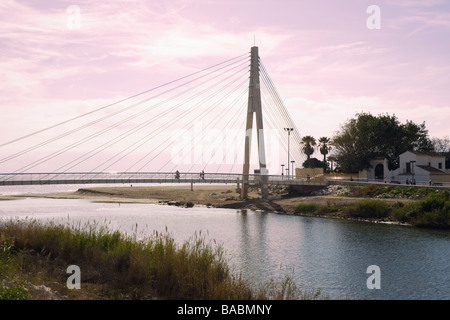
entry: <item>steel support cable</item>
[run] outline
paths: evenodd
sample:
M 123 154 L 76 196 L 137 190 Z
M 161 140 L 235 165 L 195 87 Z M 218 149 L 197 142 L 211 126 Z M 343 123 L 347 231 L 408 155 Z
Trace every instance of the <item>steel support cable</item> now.
M 295 128 L 293 135 L 295 140 L 294 142 L 297 142 L 297 146 L 298 150 L 292 154 L 294 160 L 299 161 L 299 156 L 303 161 L 305 157 L 302 157 L 300 152 L 301 144 L 300 136 L 288 113 L 282 102 L 280 97 L 275 88 L 272 81 L 271 81 L 269 76 L 262 65 L 263 73 L 264 83 L 268 86 L 270 94 L 276 105 L 279 111 L 283 116 L 284 121 L 286 121 L 287 126 Z
M 282 143 L 283 147 L 285 147 L 284 143 L 284 139 L 282 139 L 282 133 L 281 135 L 280 125 L 278 120 L 276 114 L 273 115 L 272 112 L 274 112 L 270 109 L 270 105 L 268 102 L 264 104 L 266 105 L 265 111 L 263 117 L 265 122 L 267 121 L 272 129 L 276 134 L 278 138 L 278 140 Z M 265 101 L 265 99 L 263 96 L 263 101 Z
M 263 98 L 266 99 L 267 112 L 264 114 L 266 114 L 272 118 L 273 118 L 274 127 L 279 130 L 281 131 L 282 129 L 290 125 L 288 124 L 286 120 L 281 113 L 276 103 L 274 108 L 273 104 L 273 100 L 271 100 L 265 96 L 264 90 L 262 90 L 263 94 Z
M 204 113 L 200 119 L 196 118 L 198 119 L 196 120 L 202 120 L 220 106 L 220 102 L 238 90 L 243 84 L 243 83 L 248 80 L 243 81 L 220 100 L 213 105 L 213 108 L 209 108 L 209 110 L 205 113 Z M 162 150 L 148 162 L 144 165 L 144 166 L 161 154 L 163 150 Z M 214 122 L 209 122 L 206 128 L 207 128 L 214 125 L 216 123 Z M 160 169 L 161 170 L 172 160 L 168 160 Z M 186 128 L 189 123 L 186 123 L 182 129 Z M 172 141 L 169 145 L 170 146 L 176 141 Z M 191 124 L 190 127 L 191 128 L 196 124 Z M 192 152 L 193 147 L 195 146 L 192 146 L 190 152 Z M 148 153 L 144 158 L 148 156 L 151 153 Z M 182 159 L 183 162 L 187 155 Z M 216 120 L 221 118 L 216 117 Z M 139 162 L 143 160 L 142 158 Z
M 246 53 L 227 60 L 209 67 L 205 68 L 201 70 L 166 83 L 161 85 L 144 91 L 123 99 L 107 105 L 101 107 L 86 113 L 64 121 L 48 127 L 26 135 L 12 140 L 2 144 L 0 146 L 1 147 L 14 143 L 32 136 L 49 130 L 68 123 L 86 116 L 94 113 L 108 108 L 112 106 L 134 98 L 166 86 L 177 82 L 183 80 L 192 76 L 226 63 L 233 60 L 238 59 L 244 56 L 249 56 L 249 53 Z
M 204 103 L 212 98 L 217 95 L 217 92 L 219 92 L 224 89 L 227 85 L 231 84 L 237 80 L 232 79 L 229 83 L 227 83 L 218 90 L 217 90 L 208 96 L 208 97 L 197 103 L 197 105 L 192 109 L 185 110 L 182 114 L 177 115 L 178 117 L 183 116 L 187 113 L 191 113 L 201 106 L 203 102 Z M 125 171 L 127 171 L 138 163 L 144 159 L 142 157 L 140 160 L 136 162 Z M 144 158 L 153 152 L 162 145 L 160 143 L 160 145 L 148 153 Z M 172 118 L 174 122 L 178 120 L 177 118 Z M 146 142 L 145 140 L 140 146 L 147 142 L 148 138 Z M 164 129 L 167 130 L 167 126 L 166 124 Z M 225 79 L 228 79 L 232 76 L 229 76 Z M 133 151 L 137 149 L 139 146 L 137 148 L 133 149 Z M 165 143 L 169 138 L 164 141 Z M 221 83 L 223 84 L 223 79 Z
M 244 116 L 243 118 L 243 123 L 241 127 L 242 129 L 242 135 L 240 143 L 239 142 L 237 150 L 243 150 L 245 146 L 244 143 L 246 134 L 245 129 L 246 118 Z M 237 157 L 239 153 L 240 152 L 236 152 L 233 163 L 230 169 L 229 173 L 231 173 L 233 169 L 235 164 L 236 164 Z
M 125 172 L 129 172 L 133 166 L 135 166 L 140 162 L 141 162 L 151 154 L 157 151 L 160 147 L 165 145 L 168 141 L 169 140 L 173 138 L 171 137 L 169 137 L 169 138 L 160 143 L 158 146 L 149 152 L 143 157 L 142 157 L 131 166 L 128 168 L 127 168 Z M 142 168 L 146 166 L 148 163 L 152 161 L 159 156 L 162 152 L 166 150 L 166 148 L 161 149 L 157 154 L 153 156 L 154 157 L 138 169 L 136 170 L 138 171 L 142 170 Z M 159 172 L 164 168 L 167 163 L 165 165 L 161 167 L 158 171 Z M 185 127 L 190 123 L 188 123 L 183 126 Z M 169 145 L 173 144 L 173 142 L 170 144 Z
M 153 158 L 148 161 L 142 166 L 136 171 L 138 171 L 142 170 L 142 168 L 152 161 L 164 151 L 165 150 L 161 150 L 157 155 L 153 156 Z M 208 115 L 210 113 L 216 109 L 219 105 L 217 102 L 216 105 L 214 108 L 209 109 L 207 113 L 204 113 L 201 119 L 202 119 Z M 127 169 L 127 171 L 132 167 L 143 160 L 144 159 L 152 153 L 150 152 L 148 153 L 138 161 L 133 164 L 132 166 Z M 162 166 L 160 170 L 164 168 L 171 160 L 169 160 Z M 245 81 L 249 81 L 246 79 L 238 85 L 241 86 L 245 83 Z M 172 141 L 168 147 L 172 145 L 175 141 L 174 142 L 171 136 L 170 138 Z M 229 94 L 233 93 L 236 89 L 232 89 L 232 90 Z M 165 143 L 165 141 L 159 145 L 158 148 L 164 143 Z M 182 128 L 184 128 L 190 123 L 188 123 Z M 191 124 L 191 128 L 193 125 L 194 124 Z M 168 138 L 166 141 L 169 140 Z M 191 150 L 192 152 L 192 147 Z
M 209 133 L 212 129 L 217 129 L 217 125 L 220 120 L 224 120 L 219 116 L 217 117 L 216 117 L 214 122 L 210 122 L 208 126 L 207 127 L 207 131 L 205 132 Z M 177 163 L 173 169 L 172 167 L 172 171 L 181 163 L 185 160 L 188 155 L 189 157 L 195 148 L 196 148 L 195 143 L 195 141 L 192 145 L 190 152 L 183 157 L 178 164 Z M 240 99 L 246 92 L 245 88 L 244 91 L 240 94 L 236 100 Z M 161 169 L 165 167 L 171 160 L 168 160 Z M 190 167 L 191 168 L 187 171 L 190 172 L 195 165 L 195 163 Z M 202 127 L 203 131 L 202 133 L 206 131 Z M 204 135 L 206 135 L 207 134 L 202 134 L 202 139 Z M 192 138 L 195 139 L 195 136 Z M 244 83 L 243 81 L 241 85 Z M 229 118 L 232 119 L 233 117 Z M 216 105 L 219 106 L 219 104 Z M 203 147 L 202 150 L 203 152 Z
M 284 118 L 279 109 L 279 108 L 273 100 L 273 98 L 270 91 L 268 92 L 269 96 L 270 97 L 267 97 L 264 88 L 266 87 L 262 86 L 261 90 L 262 96 L 265 102 L 265 106 L 267 106 L 268 115 L 270 115 L 278 125 L 274 128 L 281 129 L 287 125 L 286 119 Z M 275 103 L 275 108 L 274 106 Z
M 243 133 L 241 139 L 240 143 L 238 145 L 238 150 L 243 149 L 244 147 L 244 142 L 243 144 L 246 135 L 245 128 L 245 124 L 246 120 L 245 113 L 242 117 L 244 119 L 240 128 L 241 128 Z M 238 151 L 235 155 L 233 163 L 231 167 L 230 172 L 231 173 L 236 163 L 236 161 L 237 157 L 239 153 Z M 267 116 L 264 112 L 263 116 L 267 121 L 268 114 Z M 265 124 L 264 129 L 266 133 L 268 128 L 268 127 Z M 272 124 L 274 120 L 270 119 L 271 120 L 269 124 Z M 265 138 L 266 140 L 266 135 Z M 264 123 L 266 123 L 265 121 Z
M 143 157 L 142 157 L 131 166 L 124 171 L 124 173 L 128 173 L 131 168 L 135 166 L 140 162 L 142 161 L 151 154 L 153 153 L 162 146 L 166 144 L 168 140 L 172 139 L 172 137 L 168 137 L 167 139 L 160 143 L 157 147 L 153 149 L 149 152 Z M 138 169 L 137 170 L 136 172 L 138 172 L 150 162 L 152 161 L 160 155 L 167 148 L 164 148 L 155 155 L 154 155 L 152 159 Z M 110 166 L 116 163 L 128 155 L 129 154 L 127 154 L 116 161 L 110 165 Z M 159 172 L 166 166 L 168 162 L 167 162 L 159 169 L 158 173 Z M 135 150 L 147 142 L 148 141 L 144 141 L 141 145 L 137 147 L 132 150 L 133 151 Z M 184 128 L 190 124 L 191 123 L 187 123 L 181 128 Z M 200 119 L 203 119 L 208 114 L 206 114 Z M 216 109 L 211 109 L 208 113 L 214 110 Z M 197 108 L 202 105 L 200 103 L 197 107 Z M 193 110 L 188 110 L 185 112 L 189 112 Z M 172 142 L 169 146 L 173 144 L 173 140 Z M 109 168 L 108 166 L 106 169 Z M 183 115 L 178 115 L 181 116 Z
M 274 108 L 271 104 L 270 100 L 269 102 L 263 95 L 263 100 L 265 104 L 265 108 L 263 117 L 265 118 L 263 119 L 268 119 L 271 123 L 272 124 L 271 128 L 277 132 L 282 132 L 284 127 L 286 127 L 286 123 L 282 120 L 280 115 Z
M 238 113 L 234 120 L 232 126 L 231 124 L 231 128 L 234 128 L 234 125 L 237 123 L 238 119 L 244 120 L 243 123 L 243 127 L 245 124 L 245 114 L 240 115 Z M 224 152 L 226 153 L 222 156 L 222 161 L 217 168 L 216 172 L 217 174 L 220 170 L 224 161 L 225 161 L 224 156 L 228 155 L 228 152 Z M 225 145 L 225 150 L 229 150 L 230 147 L 225 144 L 226 139 L 227 141 L 227 137 L 225 134 L 222 139 L 221 143 L 223 143 L 222 146 Z M 216 154 L 217 149 L 215 149 L 213 155 L 210 159 L 211 161 L 213 158 Z M 205 170 L 208 165 L 209 165 L 209 160 L 204 166 L 203 170 Z M 233 144 L 236 139 L 233 138 L 232 141 Z
M 301 144 L 299 143 L 299 139 L 295 140 L 295 134 L 294 136 L 294 145 L 293 152 L 291 149 L 289 152 L 291 156 L 292 159 L 298 163 L 302 163 L 304 160 L 304 156 L 302 156 L 301 151 Z M 281 141 L 283 141 L 283 147 L 285 150 L 290 148 L 288 148 L 286 147 L 285 138 L 282 138 Z M 286 126 L 291 127 L 289 124 L 284 126 L 285 128 Z M 280 138 L 282 136 L 281 132 L 280 134 Z
M 178 164 L 175 165 L 172 169 L 172 171 L 181 163 L 185 160 L 187 156 L 191 156 L 192 153 L 195 148 L 196 148 L 195 143 L 192 143 L 192 146 L 190 152 L 183 157 Z M 213 129 L 217 129 L 216 125 L 217 125 L 220 120 L 224 120 L 219 117 L 216 117 L 215 122 L 211 123 L 210 127 L 208 128 L 207 133 L 208 133 Z M 197 165 L 194 160 L 194 162 L 191 166 L 187 171 L 187 172 L 191 172 L 192 169 Z M 163 168 L 172 160 L 168 160 L 162 168 Z M 225 126 L 234 118 L 232 117 L 231 117 Z M 202 152 L 205 152 L 205 149 L 204 151 L 202 147 Z M 195 137 L 192 138 L 195 139 Z M 204 136 L 203 134 L 202 137 Z M 202 156 L 204 155 L 203 153 Z M 211 156 L 211 158 L 210 161 L 212 158 Z
M 268 88 L 270 94 L 275 103 L 278 100 L 282 101 L 279 99 L 279 95 L 273 93 L 275 89 L 275 93 L 277 91 L 276 90 L 273 85 L 268 74 L 263 65 L 261 60 L 259 58 L 259 64 L 263 81 L 266 85 Z M 277 117 L 275 111 L 273 117 L 269 112 L 268 116 L 269 120 L 272 124 L 274 124 L 275 129 L 277 123 L 280 124 L 280 121 L 274 120 L 279 118 Z M 282 117 L 282 119 L 285 121 L 281 123 L 284 124 L 288 124 L 290 127 L 292 124 L 292 122 L 286 121 L 286 114 L 289 120 L 289 116 L 285 113 L 287 112 L 279 112 Z M 287 148 L 286 144 L 283 139 L 280 139 L 285 150 L 287 150 Z M 245 136 L 244 134 L 242 140 L 241 144 L 243 145 L 243 141 L 244 141 Z M 231 167 L 230 172 L 232 172 L 234 165 L 233 163 L 232 169 Z M 274 94 L 277 98 L 273 98 Z M 281 134 L 278 136 L 281 138 Z M 235 157 L 235 161 L 236 163 L 236 159 Z M 278 109 L 280 110 L 279 106 Z M 265 114 L 264 112 L 263 117 Z M 279 132 L 279 130 L 276 131 Z M 236 156 L 237 158 L 237 153 Z
M 261 60 L 260 61 L 260 68 L 262 72 L 261 73 L 263 77 L 264 82 L 266 85 L 274 101 L 275 102 L 281 107 L 283 116 L 284 117 L 290 121 L 291 119 L 285 107 L 283 102 L 276 89 L 275 86 L 263 64 Z
M 238 112 L 235 112 L 233 116 L 232 107 L 236 105 L 239 100 L 241 100 L 245 93 L 247 93 L 247 88 L 244 88 L 243 92 L 238 95 L 235 100 L 231 103 L 230 104 L 228 110 L 227 108 L 227 113 L 232 114 L 232 115 L 224 126 L 225 130 L 222 131 L 226 131 L 226 129 L 232 120 L 235 119 L 233 123 L 233 127 L 237 120 L 240 116 Z M 217 125 L 219 121 L 224 119 L 217 117 L 216 116 L 216 120 L 213 125 L 212 123 L 212 128 L 217 129 Z M 215 155 L 215 153 L 217 149 L 213 150 L 210 151 L 214 151 L 214 152 L 210 159 L 206 164 L 203 169 L 205 169 L 209 162 Z M 211 128 L 209 128 L 205 135 L 209 134 L 211 130 Z M 193 164 L 189 170 L 189 172 L 193 168 L 195 164 Z
M 167 130 L 167 126 L 172 123 L 176 123 L 177 119 L 173 117 L 173 119 L 154 130 L 149 134 L 145 136 L 146 140 L 142 142 L 143 138 L 139 140 L 132 145 L 127 148 L 114 156 L 113 158 L 119 155 L 136 144 L 141 142 L 139 146 L 136 147 L 111 164 L 102 170 L 105 170 L 109 168 L 136 150 L 144 144 L 148 142 L 152 138 L 147 138 L 152 134 L 156 135 L 160 133 L 164 130 Z M 184 112 L 176 116 L 183 116 L 188 113 L 192 112 L 199 108 L 201 104 L 209 100 L 226 87 L 228 83 L 223 85 L 220 89 L 215 91 L 202 101 L 197 103 L 196 107 L 183 111 Z M 216 83 L 199 93 L 203 93 L 209 91 L 211 87 L 215 87 L 217 83 Z M 95 170 L 101 166 L 104 165 L 112 159 L 109 159 L 96 167 L 92 170 Z M 177 107 L 184 104 L 188 101 L 194 97 L 192 97 L 187 100 L 180 102 Z M 136 163 L 123 172 L 125 173 L 132 167 L 136 164 Z M 229 75 L 226 79 L 228 79 L 235 75 L 234 73 L 233 75 Z M 233 83 L 237 80 L 232 79 L 229 83 Z M 218 83 L 223 84 L 224 79 L 218 82 Z M 149 152 L 151 153 L 159 147 L 159 146 Z M 160 131 L 158 133 L 154 134 L 156 131 Z M 167 116 L 167 113 L 163 114 Z M 167 138 L 164 142 L 168 140 Z M 142 160 L 141 158 L 138 162 Z
M 201 76 L 172 88 L 165 91 L 149 98 L 140 101 L 124 108 L 118 110 L 112 113 L 102 117 L 64 133 L 21 151 L 18 152 L 10 156 L 0 159 L 0 163 L 6 162 L 19 156 L 41 147 L 46 145 L 50 143 L 61 139 L 69 135 L 74 133 L 105 120 L 126 111 L 131 109 L 143 103 L 147 102 L 160 96 L 189 84 L 225 68 L 229 67 L 229 66 L 242 61 L 247 61 L 248 59 L 246 58 L 230 64 L 224 67 L 215 70 L 205 75 Z M 118 104 L 118 102 L 110 105 Z M 46 131 L 47 130 L 43 130 L 39 132 Z M 126 100 L 125 98 L 121 103 Z M 70 122 L 69 120 L 65 123 Z
M 217 129 L 217 125 L 220 120 L 223 120 L 223 118 L 219 117 L 219 116 L 215 118 L 215 121 L 210 123 L 209 126 L 208 130 L 206 132 L 208 135 L 212 128 Z M 242 92 L 239 94 L 237 96 L 233 102 L 228 105 L 232 106 L 236 104 L 238 100 L 240 100 L 245 93 L 247 92 L 247 88 L 244 88 Z M 218 105 L 229 96 L 235 92 L 231 92 L 226 96 L 222 99 L 222 100 L 218 102 Z M 239 87 L 240 89 L 247 79 L 245 81 L 241 82 L 235 91 L 238 91 Z M 233 114 L 225 126 L 226 127 L 230 121 L 232 118 L 233 120 Z M 191 153 L 194 148 L 195 148 L 195 144 L 194 143 L 190 151 Z M 227 110 L 227 114 L 232 114 L 231 110 Z M 186 156 L 182 158 L 180 162 L 184 161 L 187 155 L 184 155 Z M 193 168 L 195 164 L 193 164 L 189 170 L 189 172 Z M 202 137 L 205 135 L 207 134 L 203 134 Z M 167 163 L 164 165 L 167 165 L 168 161 Z
M 279 107 L 280 113 L 283 117 L 284 119 L 287 123 L 292 122 L 290 117 L 287 112 L 287 111 L 284 107 L 284 105 L 281 100 L 271 79 L 261 62 L 262 76 L 263 74 L 263 81 L 267 88 L 275 104 Z
M 136 114 L 125 119 L 93 134 L 81 140 L 66 147 L 47 156 L 33 162 L 32 163 L 17 170 L 15 172 L 22 170 L 28 170 L 53 158 L 71 149 L 100 135 L 138 116 L 142 114 L 145 110 L 140 113 Z M 240 64 L 240 66 L 246 64 L 246 62 Z M 217 82 L 221 84 L 221 81 Z M 151 108 L 150 106 L 147 110 Z M 185 91 L 188 92 L 189 90 Z
M 271 133 L 278 143 L 278 145 L 274 144 L 272 139 L 271 141 L 270 139 L 271 145 L 270 143 L 270 148 L 268 147 L 266 148 L 267 152 L 270 149 L 271 153 L 269 153 L 273 156 L 280 156 L 280 151 L 287 148 L 285 144 L 285 140 L 283 139 L 282 138 L 280 133 L 278 129 L 274 129 Z M 271 126 L 272 128 L 276 128 L 276 124 L 275 120 L 273 120 L 272 116 L 268 114 L 267 110 L 266 109 L 265 116 L 265 128 Z M 269 159 L 267 156 L 267 161 L 275 161 L 275 159 L 271 158 Z M 269 141 L 269 135 L 265 135 L 266 141 Z M 281 150 L 280 148 L 279 146 L 281 146 Z M 269 165 L 269 163 L 266 164 Z
M 246 123 L 245 115 L 243 116 L 244 120 L 242 126 L 242 128 L 243 134 L 241 138 L 241 142 L 237 145 L 243 148 L 243 143 L 246 135 L 245 128 L 245 121 Z M 237 152 L 235 155 L 235 157 L 232 165 L 229 172 L 231 173 L 236 163 L 236 160 L 239 153 Z M 265 118 L 269 117 L 271 118 L 271 115 L 266 115 L 264 112 L 263 117 Z M 272 124 L 276 122 L 272 119 L 270 119 Z M 267 129 L 266 125 L 265 127 L 265 131 Z M 261 92 L 264 94 L 262 90 Z M 276 129 L 276 126 L 275 127 Z
M 177 118 L 174 118 L 174 121 L 176 121 L 181 117 L 182 117 L 186 114 L 191 113 L 200 107 L 205 103 L 210 100 L 214 97 L 217 96 L 217 93 L 223 90 L 235 82 L 236 82 L 237 79 L 232 79 L 231 81 L 227 83 L 223 86 L 218 91 L 214 92 L 210 95 L 201 101 L 197 103 L 195 107 L 192 109 L 185 110 L 182 114 L 177 115 Z M 136 165 L 152 153 L 154 152 L 163 145 L 170 139 L 173 137 L 169 137 L 161 143 L 155 148 L 153 149 L 144 156 L 137 161 L 131 166 L 127 169 L 126 168 L 125 172 L 128 172 L 132 167 Z M 212 111 L 216 108 L 214 108 L 209 110 L 206 114 L 204 113 L 201 119 L 202 119 Z M 151 161 L 157 156 L 158 156 L 165 150 L 161 150 L 157 155 L 153 157 Z M 188 122 L 182 127 L 184 128 L 190 124 L 190 122 Z M 134 149 L 133 150 L 133 151 L 142 145 L 148 141 L 144 141 L 141 145 Z M 143 168 L 140 169 L 136 171 L 139 171 Z M 163 129 L 167 130 L 167 128 Z
M 286 119 L 280 111 L 278 106 L 277 106 L 270 88 L 267 87 L 268 85 L 265 78 L 265 74 L 263 72 L 263 83 L 267 89 L 269 96 L 273 99 L 269 99 L 266 94 L 263 86 L 261 92 L 261 93 L 267 107 L 266 111 L 268 111 L 263 114 L 270 119 L 273 125 L 274 129 L 277 133 L 282 143 L 283 147 L 287 149 L 285 142 L 285 139 L 281 139 L 283 135 L 282 136 L 282 131 L 284 127 L 289 126 L 289 125 L 286 121 Z M 275 104 L 275 107 L 272 105 Z
M 276 93 L 275 89 L 273 85 L 268 77 L 267 73 L 263 71 L 262 73 L 263 77 L 263 82 L 266 86 L 270 95 L 272 98 L 272 100 L 277 107 L 279 111 L 279 113 L 284 121 L 284 123 L 288 125 L 292 125 L 292 122 L 289 116 L 286 111 L 282 108 L 279 100 Z
M 234 126 L 237 122 L 238 119 L 244 119 L 243 125 L 245 125 L 245 120 L 246 122 L 245 115 L 246 114 L 242 114 L 236 113 L 234 120 L 230 127 L 230 128 L 234 128 Z M 204 165 L 203 169 L 204 171 L 209 164 L 209 161 L 213 159 L 216 153 L 217 149 L 215 149 L 213 154 L 208 162 Z M 224 157 L 222 157 L 222 163 L 219 163 L 219 165 L 217 168 L 216 173 L 218 173 L 224 161 Z M 223 146 L 224 145 L 223 143 L 227 138 L 226 134 L 224 134 L 221 141 L 221 146 Z M 233 118 L 229 118 L 231 119 L 227 122 L 226 127 L 227 127 Z M 229 147 L 225 144 L 225 148 L 226 146 L 225 150 L 228 150 Z M 233 141 L 235 140 L 234 138 Z
M 130 135 L 140 130 L 145 127 L 149 124 L 159 119 L 173 111 L 180 106 L 201 95 L 215 87 L 217 85 L 223 83 L 222 79 L 212 85 L 181 102 L 155 117 L 140 124 L 140 125 L 133 128 L 113 139 L 91 151 L 75 159 L 61 167 L 55 170 L 54 173 L 59 170 L 84 157 L 88 157 L 69 168 L 64 171 L 66 171 L 83 162 L 87 160 L 93 156 L 113 145 L 121 141 Z M 173 97 L 162 102 L 158 103 L 158 105 L 163 104 L 185 93 L 190 91 L 192 89 L 189 89 Z M 226 73 L 224 72 L 200 84 L 200 86 Z M 147 109 L 131 117 L 134 118 L 141 115 L 149 110 Z M 96 152 L 89 156 L 88 156 L 91 152 Z M 111 160 L 110 159 L 99 166 L 102 165 Z M 161 126 L 167 126 L 167 122 L 165 124 Z M 94 170 L 100 167 L 97 166 Z M 123 124 L 122 122 L 117 125 Z M 235 67 L 231 68 L 235 70 Z M 238 65 L 240 66 L 244 64 Z M 229 78 L 230 76 L 226 77 Z
M 266 113 L 270 118 L 273 123 L 275 123 L 275 127 L 278 128 L 277 132 L 280 140 L 285 151 L 288 151 L 286 140 L 283 134 L 282 128 L 289 127 L 290 127 L 290 123 L 287 123 L 285 118 L 281 116 L 281 117 L 276 115 L 281 115 L 280 112 L 279 107 L 274 108 L 271 101 L 266 104 L 268 108 Z M 295 161 L 299 161 L 299 153 L 298 151 L 294 151 L 291 155 Z M 266 98 L 264 93 L 264 98 Z M 264 92 L 263 89 L 262 92 Z
M 270 78 L 263 66 L 262 67 L 263 81 L 267 87 L 271 96 L 281 115 L 283 120 L 283 127 L 295 127 L 292 122 L 292 121 L 285 108 Z M 299 157 L 304 158 L 301 157 L 299 152 L 300 148 L 300 145 L 298 143 L 297 147 L 299 150 L 293 149 L 295 150 L 292 155 L 295 161 L 299 161 Z M 295 134 L 298 135 L 297 128 Z M 283 145 L 286 150 L 285 144 L 283 144 Z M 284 142 L 284 139 L 280 140 Z M 299 140 L 297 139 L 297 144 Z
M 263 101 L 265 102 L 264 104 L 267 108 L 266 107 L 263 116 L 268 118 L 272 125 L 273 129 L 276 131 L 280 138 L 283 136 L 281 133 L 283 130 L 283 128 L 287 126 L 287 124 L 279 113 L 278 110 L 273 107 L 272 101 L 267 98 L 265 93 L 264 91 L 266 90 L 261 90 L 262 96 Z M 279 140 L 284 141 L 284 138 Z
M 276 138 L 278 142 L 279 142 L 282 149 L 282 150 L 287 151 L 288 148 L 287 145 L 283 129 L 279 130 L 279 125 L 272 115 L 267 112 L 267 110 L 266 110 L 265 114 L 265 119 L 273 129 L 271 132 Z
M 269 86 L 270 87 L 274 97 L 278 103 L 278 105 L 284 115 L 288 120 L 289 125 L 296 130 L 292 133 L 299 144 L 301 142 L 301 138 L 298 130 L 292 120 L 292 119 L 289 114 L 282 101 L 280 96 L 273 83 L 261 60 L 260 61 L 260 66 L 266 79 L 267 79 Z

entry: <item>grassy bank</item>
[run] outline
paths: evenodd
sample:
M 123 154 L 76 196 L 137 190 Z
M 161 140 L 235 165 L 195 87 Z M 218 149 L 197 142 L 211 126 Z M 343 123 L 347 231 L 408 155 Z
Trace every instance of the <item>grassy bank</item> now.
M 348 191 L 348 195 L 354 197 L 367 197 L 384 199 L 399 198 L 406 198 L 416 200 L 422 199 L 426 197 L 431 194 L 436 192 L 436 190 L 432 188 L 426 187 L 411 186 L 409 187 L 400 187 L 388 185 L 389 186 L 378 185 L 372 184 L 374 185 L 360 186 L 347 186 Z
M 348 204 L 331 205 L 317 204 L 298 204 L 295 211 L 300 214 L 331 215 L 341 217 L 392 221 L 414 225 L 412 226 L 450 229 L 450 192 L 446 190 L 442 190 L 438 191 L 430 189 L 418 190 L 407 190 L 410 188 L 403 190 L 404 194 L 410 192 L 410 196 L 419 198 L 420 199 L 409 203 L 395 202 L 387 202 L 380 199 L 376 199 L 372 198 Z M 386 195 L 386 191 L 381 188 L 373 187 L 366 187 L 358 189 L 354 189 L 352 196 L 373 197 L 377 194 L 382 194 Z M 390 192 L 398 193 L 396 189 L 391 189 Z
M 260 299 L 316 299 L 321 297 L 320 291 L 301 291 L 289 276 L 279 281 L 270 280 L 256 289 L 231 270 L 226 261 L 222 247 L 197 235 L 179 246 L 168 234 L 155 233 L 149 239 L 137 240 L 135 236 L 126 236 L 117 231 L 110 231 L 95 224 L 84 226 L 70 227 L 49 223 L 45 224 L 32 220 L 8 220 L 0 223 L 0 299 L 47 299 L 41 293 L 30 290 L 30 284 L 47 286 L 65 298 L 74 299 L 235 299 L 243 300 Z M 66 282 L 69 275 L 66 271 L 68 266 L 73 264 L 79 266 L 81 271 L 81 290 L 68 290 Z

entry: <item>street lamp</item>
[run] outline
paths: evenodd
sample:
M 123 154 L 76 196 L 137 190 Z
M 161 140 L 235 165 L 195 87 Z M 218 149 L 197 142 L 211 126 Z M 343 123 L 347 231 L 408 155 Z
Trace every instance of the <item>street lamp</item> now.
M 295 175 L 294 170 L 294 166 L 295 160 L 291 160 L 292 166 L 292 176 L 294 179 Z
M 281 164 L 282 169 L 281 172 L 282 177 L 283 179 L 284 171 L 284 164 Z
M 288 158 L 287 167 L 288 167 L 287 171 L 288 173 L 287 174 L 289 179 L 290 174 L 289 176 L 289 170 L 290 154 L 290 144 L 289 137 L 290 139 L 290 134 L 293 130 L 293 128 L 284 128 L 284 130 L 288 132 Z
M 415 185 L 414 170 L 414 163 L 417 161 L 412 160 L 414 161 L 409 161 L 411 162 L 411 166 L 412 178 L 411 184 Z

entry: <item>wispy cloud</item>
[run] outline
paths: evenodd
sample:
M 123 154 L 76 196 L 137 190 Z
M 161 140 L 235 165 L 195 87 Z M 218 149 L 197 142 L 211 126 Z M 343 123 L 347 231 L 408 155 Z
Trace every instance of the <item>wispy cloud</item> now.
M 18 135 L 14 123 L 22 117 L 28 124 L 37 119 L 29 110 L 40 116 L 40 110 L 56 122 L 58 117 L 95 107 L 108 99 L 112 101 L 172 80 L 194 71 L 249 51 L 255 34 L 262 60 L 290 111 L 302 127 L 322 135 L 330 135 L 338 125 L 356 112 L 365 110 L 394 112 L 406 117 L 413 109 L 418 116 L 430 119 L 427 124 L 439 134 L 448 129 L 440 124 L 441 119 L 432 112 L 419 112 L 424 106 L 447 119 L 442 112 L 448 112 L 450 62 L 448 58 L 448 41 L 450 30 L 450 9 L 447 1 L 386 0 L 380 2 L 382 23 L 380 30 L 368 30 L 366 26 L 366 7 L 359 1 L 347 1 L 344 6 L 325 1 L 310 2 L 290 1 L 277 4 L 270 1 L 229 1 L 225 2 L 176 0 L 172 1 L 117 0 L 113 1 L 33 1 L 1 0 L 0 5 L 0 109 L 11 120 L 8 135 Z M 66 10 L 72 4 L 80 8 L 80 28 L 71 29 L 66 25 L 70 16 Z M 257 13 L 249 9 L 258 6 Z
M 446 0 L 384 0 L 384 4 L 385 3 L 389 5 L 401 7 L 415 7 L 413 8 L 420 7 L 432 7 L 442 5 L 447 3 Z

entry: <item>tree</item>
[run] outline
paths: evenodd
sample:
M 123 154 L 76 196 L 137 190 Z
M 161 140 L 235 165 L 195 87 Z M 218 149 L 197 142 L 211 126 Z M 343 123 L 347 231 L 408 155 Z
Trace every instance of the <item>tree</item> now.
M 309 135 L 305 136 L 304 136 L 301 141 L 302 145 L 303 145 L 302 150 L 306 155 L 307 156 L 307 160 L 309 160 L 311 155 L 315 152 L 314 147 L 316 146 L 316 142 L 315 138 Z
M 445 167 L 450 170 L 450 141 L 449 137 L 445 137 L 443 138 L 433 138 L 432 140 L 434 151 L 443 154 L 446 158 L 446 163 Z
M 334 164 L 337 160 L 335 156 L 333 155 L 329 155 L 327 158 L 327 159 L 330 164 L 330 171 L 332 172 L 337 171 L 335 170 L 339 168 L 336 168 L 334 166 Z
M 305 160 L 302 165 L 305 168 L 322 168 L 325 166 L 326 168 L 326 164 L 318 159 L 314 157 L 311 158 L 306 160 Z
M 428 132 L 425 127 L 425 122 L 418 125 L 409 120 L 404 124 L 400 123 L 396 116 L 384 115 L 374 116 L 369 113 L 358 113 L 355 118 L 350 119 L 343 125 L 338 133 L 332 138 L 336 158 L 342 171 L 347 172 L 356 172 L 361 170 L 370 168 L 370 162 L 373 158 L 380 157 L 386 158 L 388 162 L 388 169 L 393 170 L 399 167 L 399 155 L 404 152 L 409 150 L 420 151 L 433 151 L 433 145 L 431 141 L 428 137 Z
M 330 145 L 331 139 L 327 137 L 320 137 L 318 141 L 319 141 L 319 150 L 320 152 L 323 156 L 323 163 L 324 173 L 326 173 L 327 167 L 327 155 L 332 147 Z

